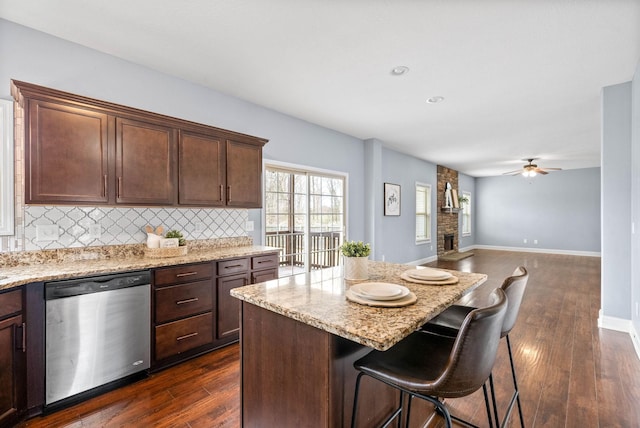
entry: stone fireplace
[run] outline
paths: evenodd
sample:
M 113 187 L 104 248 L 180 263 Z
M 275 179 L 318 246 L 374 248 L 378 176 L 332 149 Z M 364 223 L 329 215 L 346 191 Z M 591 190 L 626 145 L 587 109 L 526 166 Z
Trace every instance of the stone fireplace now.
M 443 208 L 445 204 L 445 187 L 447 182 L 451 184 L 451 188 L 458 190 L 458 171 L 439 165 L 437 167 L 437 221 L 437 255 L 440 256 L 458 252 L 458 239 L 459 235 L 458 226 L 458 210 L 454 208 Z

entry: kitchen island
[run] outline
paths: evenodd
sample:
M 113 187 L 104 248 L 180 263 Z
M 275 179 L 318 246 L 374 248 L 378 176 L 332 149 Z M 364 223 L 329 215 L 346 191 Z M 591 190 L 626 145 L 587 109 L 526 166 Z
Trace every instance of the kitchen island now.
M 369 281 L 388 282 L 403 285 L 416 295 L 417 301 L 412 305 L 396 308 L 369 307 L 348 301 L 345 296 L 346 289 L 359 282 L 344 281 L 341 268 L 331 268 L 234 289 L 230 293 L 241 301 L 241 356 L 242 426 L 247 427 L 338 427 L 350 425 L 354 386 L 357 373 L 352 365 L 354 361 L 374 349 L 385 351 L 486 280 L 487 275 L 452 271 L 459 279 L 458 284 L 442 286 L 425 285 L 404 281 L 399 275 L 414 266 L 369 261 Z M 384 420 L 397 403 L 399 394 L 387 386 L 366 378 L 362 382 L 358 421 L 361 426 L 374 426 Z M 431 413 L 431 409 L 418 400 L 412 410 L 412 422 L 418 427 L 420 419 Z

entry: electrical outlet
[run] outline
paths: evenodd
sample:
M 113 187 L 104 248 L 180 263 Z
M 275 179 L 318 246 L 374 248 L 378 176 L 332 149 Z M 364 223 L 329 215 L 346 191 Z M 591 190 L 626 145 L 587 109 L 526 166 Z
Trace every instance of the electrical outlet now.
M 93 224 L 89 225 L 89 237 L 92 239 L 100 239 L 101 237 L 101 226 L 98 222 Z
M 58 240 L 59 236 L 59 230 L 58 225 L 55 224 L 51 225 L 36 225 L 36 241 L 40 242 L 45 241 L 54 241 Z
M 247 221 L 246 224 L 246 231 L 248 231 L 249 232 L 254 230 L 254 222 L 252 221 Z
M 537 245 L 538 244 L 538 240 L 536 239 L 533 241 L 534 245 Z
M 524 244 L 527 244 L 528 241 L 527 238 L 524 238 L 523 241 Z
M 382 260 L 384 263 L 385 259 L 385 255 L 380 256 L 382 257 Z
M 196 233 L 200 233 L 204 231 L 204 223 L 200 222 L 195 222 L 194 225 L 194 230 Z

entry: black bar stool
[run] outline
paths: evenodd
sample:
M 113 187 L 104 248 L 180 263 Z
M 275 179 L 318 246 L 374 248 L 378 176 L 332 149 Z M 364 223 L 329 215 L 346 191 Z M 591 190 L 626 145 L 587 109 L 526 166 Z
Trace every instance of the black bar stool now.
M 403 405 L 403 397 L 405 393 L 409 395 L 409 402 L 406 412 L 406 423 L 408 428 L 410 416 L 410 405 L 412 397 L 419 397 L 432 403 L 445 419 L 447 427 L 452 427 L 452 418 L 446 406 L 438 398 L 457 398 L 469 395 L 482 387 L 484 393 L 489 425 L 493 426 L 486 386 L 486 382 L 492 370 L 495 360 L 504 318 L 507 308 L 507 299 L 505 294 L 500 288 L 491 293 L 491 302 L 489 306 L 470 311 L 465 317 L 455 338 L 416 331 L 386 351 L 372 351 L 354 363 L 354 367 L 360 372 L 357 376 L 351 426 L 355 428 L 360 383 L 362 376 L 367 375 L 399 390 L 401 395 L 400 405 L 385 422 L 386 427 L 396 416 L 400 427 Z
M 517 402 L 521 426 L 524 428 L 524 420 L 520 401 L 519 392 L 509 335 L 515 324 L 528 280 L 528 273 L 525 267 L 521 266 L 516 268 L 512 276 L 506 278 L 501 286 L 508 298 L 508 306 L 502 328 L 501 336 L 506 339 L 514 387 L 514 391 L 512 395 L 503 420 L 499 419 L 493 383 L 493 375 L 489 376 L 495 418 L 498 427 L 505 425 L 511 414 L 514 404 Z M 474 307 L 457 305 L 453 305 L 421 327 L 421 331 L 455 337 L 467 314 L 475 309 Z

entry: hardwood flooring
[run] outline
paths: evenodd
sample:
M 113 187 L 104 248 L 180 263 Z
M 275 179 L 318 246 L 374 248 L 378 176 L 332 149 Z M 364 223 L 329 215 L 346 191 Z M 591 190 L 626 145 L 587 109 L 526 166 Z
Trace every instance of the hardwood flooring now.
M 479 302 L 520 264 L 529 270 L 530 278 L 516 326 L 510 335 L 520 387 L 526 427 L 640 427 L 640 363 L 628 334 L 597 328 L 597 321 L 600 304 L 600 258 L 484 250 L 474 250 L 475 256 L 456 262 L 433 262 L 428 265 L 489 274 L 489 280 L 471 295 L 464 298 L 462 303 L 473 304 Z M 236 344 L 151 376 L 144 380 L 45 417 L 35 417 L 20 427 L 239 427 L 239 356 Z M 466 398 L 447 401 L 453 413 L 481 426 L 487 426 L 481 392 Z M 494 373 L 499 402 L 504 406 L 510 393 L 511 381 L 505 341 L 500 346 Z M 517 409 L 514 409 L 509 426 L 518 427 Z

